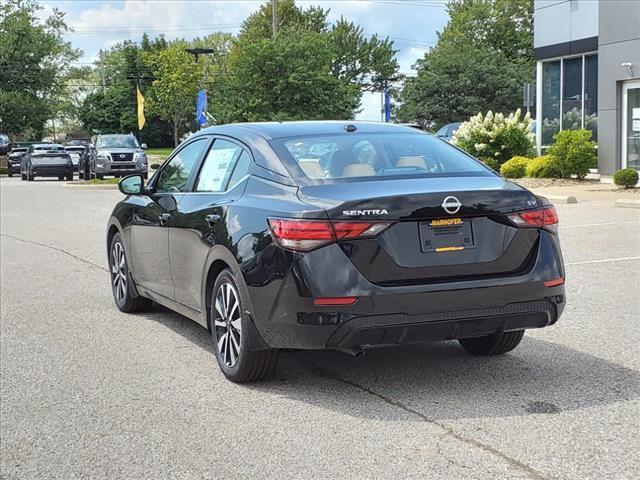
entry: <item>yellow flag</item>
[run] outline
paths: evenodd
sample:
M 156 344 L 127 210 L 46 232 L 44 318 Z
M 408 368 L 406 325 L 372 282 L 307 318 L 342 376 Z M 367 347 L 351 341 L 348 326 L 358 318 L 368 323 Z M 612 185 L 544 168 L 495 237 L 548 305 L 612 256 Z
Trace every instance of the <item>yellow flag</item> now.
M 136 87 L 137 93 L 137 111 L 138 127 L 141 131 L 145 123 L 144 108 L 144 104 L 145 100 L 138 86 Z

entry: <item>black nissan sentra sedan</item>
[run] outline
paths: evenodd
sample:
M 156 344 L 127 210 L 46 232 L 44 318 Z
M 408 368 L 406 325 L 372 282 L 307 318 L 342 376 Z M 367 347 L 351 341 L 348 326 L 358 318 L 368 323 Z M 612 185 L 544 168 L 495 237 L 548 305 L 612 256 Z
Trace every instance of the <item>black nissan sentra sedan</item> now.
M 116 206 L 108 225 L 107 242 L 113 293 L 118 308 L 126 313 L 144 310 L 154 301 L 195 320 L 210 330 L 219 367 L 230 380 L 241 382 L 263 379 L 275 370 L 279 349 L 335 349 L 357 356 L 371 348 L 454 338 L 473 355 L 493 355 L 508 352 L 520 343 L 525 329 L 543 327 L 556 323 L 565 305 L 564 270 L 558 235 L 558 217 L 552 204 L 502 177 L 473 158 L 434 136 L 404 126 L 355 122 L 294 122 L 225 125 L 201 130 L 178 147 L 145 186 L 141 174 L 121 179 L 120 190 L 128 196 Z

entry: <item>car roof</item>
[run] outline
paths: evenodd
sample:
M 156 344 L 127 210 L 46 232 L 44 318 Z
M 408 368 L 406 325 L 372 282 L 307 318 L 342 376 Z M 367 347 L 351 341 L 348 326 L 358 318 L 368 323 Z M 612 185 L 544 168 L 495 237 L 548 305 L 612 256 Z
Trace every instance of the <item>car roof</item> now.
M 217 134 L 234 136 L 241 139 L 258 135 L 266 139 L 273 139 L 291 137 L 315 135 L 332 135 L 345 134 L 345 127 L 350 124 L 356 128 L 355 132 L 366 133 L 418 133 L 415 128 L 396 124 L 347 120 L 340 121 L 302 121 L 280 122 L 240 123 L 209 127 L 198 132 L 194 135 Z

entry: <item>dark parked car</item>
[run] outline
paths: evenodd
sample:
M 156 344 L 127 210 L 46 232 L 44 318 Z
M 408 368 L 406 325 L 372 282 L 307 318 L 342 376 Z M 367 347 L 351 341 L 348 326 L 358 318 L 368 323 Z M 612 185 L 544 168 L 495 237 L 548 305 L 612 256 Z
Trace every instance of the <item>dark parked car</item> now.
M 132 175 L 120 181 L 120 190 L 128 196 L 117 204 L 108 223 L 107 243 L 113 294 L 117 307 L 126 312 L 143 311 L 152 300 L 185 315 L 210 329 L 219 366 L 229 379 L 239 382 L 259 380 L 274 371 L 280 349 L 337 349 L 357 356 L 371 348 L 435 340 L 458 339 L 465 349 L 480 356 L 507 353 L 519 344 L 525 329 L 544 327 L 556 323 L 565 305 L 563 261 L 557 232 L 558 218 L 554 207 L 544 199 L 496 174 L 478 161 L 433 136 L 408 127 L 386 124 L 330 122 L 296 122 L 228 125 L 203 129 L 179 146 L 145 186 L 141 175 Z
M 453 137 L 454 133 L 457 131 L 461 124 L 462 123 L 459 122 L 447 124 L 440 128 L 435 134 L 435 136 L 444 140 L 450 142 Z
M 21 165 L 21 176 L 22 180 L 32 181 L 37 177 L 56 177 L 60 180 L 73 180 L 73 165 L 69 154 L 62 145 L 49 143 L 32 144 L 22 158 Z
M 94 141 L 94 146 L 96 154 L 91 163 L 91 176 L 98 179 L 102 179 L 106 175 L 111 175 L 116 177 L 123 176 L 133 173 L 141 173 L 145 179 L 147 178 L 148 166 L 147 156 L 145 152 L 146 144 L 139 144 L 135 136 L 128 134 L 101 134 L 96 137 Z
M 83 178 L 81 172 L 83 170 L 79 165 L 84 165 L 88 162 L 88 158 L 87 158 L 90 154 L 90 146 L 88 143 L 76 141 L 75 140 L 70 142 L 65 143 L 64 148 L 69 154 L 73 164 L 73 168 L 74 172 L 79 172 L 80 178 Z
M 12 148 L 12 144 L 11 141 L 8 136 L 4 134 L 0 134 L 0 155 L 6 155 L 10 152 Z
M 29 146 L 17 143 L 13 145 L 13 146 L 11 151 L 8 156 L 7 161 L 7 172 L 9 177 L 11 177 L 15 174 L 20 174 L 21 168 L 21 162 L 23 157 L 26 153 Z

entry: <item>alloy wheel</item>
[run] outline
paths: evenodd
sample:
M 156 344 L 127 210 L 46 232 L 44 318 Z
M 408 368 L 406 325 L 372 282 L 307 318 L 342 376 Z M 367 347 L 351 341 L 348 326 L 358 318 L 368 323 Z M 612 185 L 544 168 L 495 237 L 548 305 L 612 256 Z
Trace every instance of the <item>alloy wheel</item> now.
M 241 348 L 242 327 L 241 322 L 242 317 L 238 293 L 233 285 L 229 282 L 224 282 L 219 287 L 215 298 L 214 319 L 215 339 L 221 360 L 229 367 L 233 367 L 237 362 Z
M 111 255 L 111 268 L 112 286 L 116 299 L 120 305 L 126 301 L 128 292 L 127 289 L 127 270 L 126 259 L 123 246 L 120 242 L 116 241 L 113 245 Z

